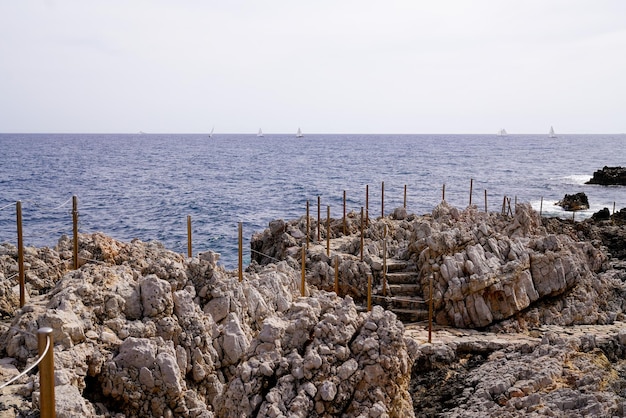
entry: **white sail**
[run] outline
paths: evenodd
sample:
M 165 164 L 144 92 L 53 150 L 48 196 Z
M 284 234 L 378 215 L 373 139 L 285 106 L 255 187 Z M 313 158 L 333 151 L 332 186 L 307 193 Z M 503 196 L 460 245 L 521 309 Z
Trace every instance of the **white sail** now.
M 299 137 L 303 137 L 303 135 L 300 128 L 298 128 L 297 132 L 296 137 L 301 138 Z
M 497 136 L 507 136 L 507 131 L 503 128 L 498 131 Z
M 212 129 L 209 134 L 209 138 L 212 138 L 214 130 L 214 127 L 212 127 Z
M 557 137 L 554 130 L 552 126 L 551 126 L 548 136 L 550 138 L 555 138 Z
M 257 134 L 257 137 L 262 137 L 264 136 L 261 128 L 259 128 L 259 130 Z

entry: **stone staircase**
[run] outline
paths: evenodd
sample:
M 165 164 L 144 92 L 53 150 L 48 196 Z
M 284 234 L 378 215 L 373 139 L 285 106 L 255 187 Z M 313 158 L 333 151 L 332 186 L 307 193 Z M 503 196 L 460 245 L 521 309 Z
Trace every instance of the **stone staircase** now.
M 387 259 L 387 277 L 386 295 L 382 295 L 382 287 L 378 288 L 378 293 L 372 295 L 372 302 L 394 312 L 402 322 L 416 322 L 423 321 L 428 319 L 428 301 L 423 300 L 423 291 L 418 281 L 419 274 L 414 265 L 410 265 L 406 261 L 394 259 Z

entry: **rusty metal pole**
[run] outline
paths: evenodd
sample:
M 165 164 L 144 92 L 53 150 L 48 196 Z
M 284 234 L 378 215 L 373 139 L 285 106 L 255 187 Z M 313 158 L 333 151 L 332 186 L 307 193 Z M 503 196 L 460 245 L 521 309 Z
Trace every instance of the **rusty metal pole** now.
M 77 196 L 73 196 L 73 208 L 72 212 L 73 224 L 73 256 L 74 270 L 78 269 L 79 265 L 78 254 L 78 207 Z
M 543 198 L 543 197 L 542 195 L 540 202 L 540 206 L 539 215 L 541 218 L 542 214 Z
M 191 221 L 191 217 L 189 214 L 187 217 L 187 232 L 188 238 L 187 236 L 188 257 L 191 258 L 192 256 L 192 234 Z
M 305 295 L 305 278 L 306 258 L 306 250 L 303 244 L 301 252 L 301 296 L 304 297 Z
M 470 191 L 469 202 L 469 206 L 471 206 L 472 202 L 473 185 L 473 179 L 470 179 Z
M 321 220 L 321 198 L 319 195 L 317 198 L 317 242 L 319 243 L 321 240 L 320 230 Z
M 243 223 L 239 221 L 238 226 L 238 277 L 240 283 L 243 279 Z
M 403 206 L 406 210 L 407 196 L 407 186 L 405 183 L 404 188 L 404 202 Z
M 310 227 L 310 220 L 309 201 L 307 198 L 306 205 L 306 246 L 307 250 L 309 247 L 309 243 L 310 237 L 309 239 Z
M 327 255 L 329 258 L 330 254 L 330 240 L 331 228 L 330 211 L 330 207 L 328 204 L 327 209 Z
M 485 212 L 488 213 L 488 209 L 487 196 L 487 191 L 485 188 L 484 193 L 485 208 Z
M 38 348 L 39 356 L 43 358 L 39 365 L 40 385 L 40 418 L 52 418 L 56 417 L 55 406 L 54 367 L 54 360 L 53 339 L 52 335 L 53 329 L 48 327 L 43 327 L 38 330 Z
M 369 274 L 367 276 L 368 280 L 367 297 L 367 312 L 371 311 L 372 307 L 372 276 L 373 275 Z
M 364 220 L 363 207 L 361 207 L 361 223 L 360 246 L 360 261 L 363 261 L 364 243 Z
M 442 191 L 442 201 L 445 201 L 445 184 L 443 184 Z
M 21 201 L 17 201 L 16 204 L 17 229 L 18 251 L 19 284 L 20 300 L 20 308 L 24 306 L 25 302 L 25 280 L 24 257 L 24 245 L 23 241 L 22 218 L 22 214 Z
M 383 250 L 383 285 L 382 292 L 383 296 L 386 296 L 387 290 L 387 245 L 386 247 L 387 241 L 387 226 L 388 225 L 384 224 L 384 229 Z

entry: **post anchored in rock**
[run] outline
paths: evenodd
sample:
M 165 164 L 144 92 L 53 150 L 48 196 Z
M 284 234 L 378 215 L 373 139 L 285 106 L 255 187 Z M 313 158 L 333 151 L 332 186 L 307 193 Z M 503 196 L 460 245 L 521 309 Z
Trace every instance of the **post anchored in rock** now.
M 319 243 L 321 240 L 320 228 L 321 222 L 321 198 L 319 195 L 317 198 L 317 242 Z
M 335 276 L 334 288 L 335 294 L 339 296 L 339 255 L 335 255 L 335 266 L 334 264 Z
M 361 207 L 361 225 L 360 244 L 360 259 L 361 263 L 363 261 L 364 243 L 364 225 L 365 221 L 364 218 L 363 207 Z
M 330 243 L 331 227 L 330 208 L 329 204 L 327 207 L 327 256 L 330 257 Z
M 470 185 L 469 202 L 469 206 L 473 205 L 472 204 L 473 185 L 473 179 L 470 179 Z
M 238 227 L 238 278 L 240 282 L 243 280 L 243 226 L 242 222 L 239 222 Z
M 305 278 L 306 258 L 306 249 L 304 245 L 302 245 L 301 254 L 301 296 L 304 297 L 305 295 Z
M 348 234 L 347 233 L 346 222 L 346 192 L 344 189 L 343 194 L 343 219 L 342 230 L 344 235 Z
M 310 222 L 309 205 L 309 201 L 307 198 L 306 205 L 306 246 L 307 250 L 309 247 L 310 236 L 309 238 L 310 231 Z

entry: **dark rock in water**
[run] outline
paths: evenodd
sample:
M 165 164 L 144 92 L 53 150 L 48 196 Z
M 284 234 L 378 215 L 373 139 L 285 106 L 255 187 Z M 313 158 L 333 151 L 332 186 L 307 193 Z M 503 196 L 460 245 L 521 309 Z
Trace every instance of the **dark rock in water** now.
M 615 167 L 610 167 L 606 166 L 601 170 L 594 171 L 593 178 L 589 180 L 586 184 L 613 185 L 626 185 L 626 168 L 621 166 Z
M 567 211 L 573 211 L 589 209 L 589 204 L 587 196 L 584 192 L 582 192 L 572 195 L 566 194 L 562 200 L 556 203 L 556 205 L 560 206 Z
M 609 209 L 605 207 L 601 210 L 593 214 L 592 217 L 593 220 L 609 220 L 611 215 Z

